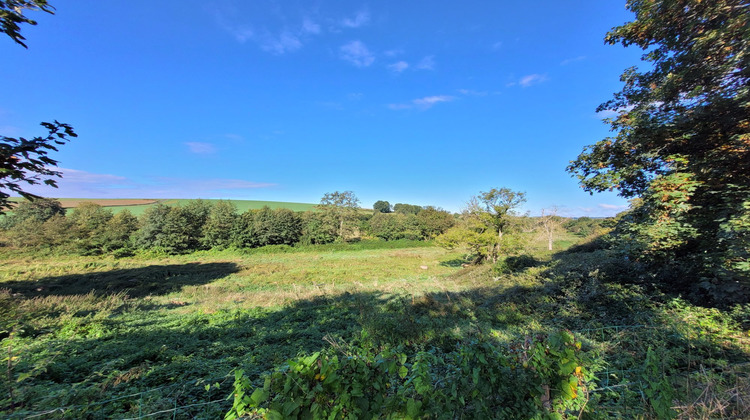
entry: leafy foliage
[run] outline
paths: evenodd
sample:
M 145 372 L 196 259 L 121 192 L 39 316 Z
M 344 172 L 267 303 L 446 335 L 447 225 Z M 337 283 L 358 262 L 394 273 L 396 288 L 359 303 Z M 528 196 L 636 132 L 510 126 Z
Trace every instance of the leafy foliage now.
M 319 210 L 325 213 L 331 218 L 336 220 L 338 224 L 338 239 L 344 241 L 353 228 L 352 222 L 356 219 L 359 207 L 359 200 L 352 191 L 346 191 L 342 192 L 336 191 L 332 193 L 326 193 L 321 199 Z
M 52 199 L 40 198 L 33 200 L 25 200 L 14 206 L 12 214 L 7 215 L 0 220 L 2 227 L 6 229 L 11 228 L 15 225 L 25 220 L 32 218 L 42 223 L 56 215 L 65 215 L 65 210 L 59 201 Z
M 388 201 L 378 200 L 373 204 L 373 208 L 375 212 L 386 213 L 390 213 L 392 210 L 390 203 Z
M 47 13 L 54 14 L 54 8 L 45 0 L 0 0 L 0 30 L 11 38 L 18 44 L 26 48 L 28 46 L 23 42 L 25 39 L 21 34 L 21 29 L 20 24 L 24 24 L 37 25 L 35 21 L 24 15 L 24 10 L 33 10 L 42 11 Z
M 523 247 L 523 239 L 519 236 L 503 236 L 507 233 L 511 233 L 518 221 L 515 215 L 515 209 L 525 201 L 525 193 L 512 191 L 506 188 L 501 188 L 483 192 L 478 196 L 472 198 L 463 212 L 460 223 L 436 238 L 437 242 L 446 248 L 451 249 L 463 246 L 467 247 L 477 263 L 487 260 L 493 263 L 497 262 L 500 255 L 515 253 Z
M 510 351 L 484 340 L 461 343 L 449 351 L 421 351 L 411 356 L 399 349 L 382 351 L 376 354 L 367 347 L 341 346 L 290 360 L 284 366 L 265 378 L 263 387 L 252 390 L 251 382 L 240 369 L 235 373 L 234 404 L 226 419 L 234 419 L 249 415 L 262 415 L 267 418 L 441 418 L 449 419 L 464 416 L 475 418 L 561 418 L 578 417 L 586 407 L 588 390 L 592 377 L 587 366 L 588 358 L 581 350 L 581 344 L 570 332 L 562 331 L 549 336 L 529 337 L 523 342 L 510 347 Z
M 39 197 L 23 190 L 23 183 L 31 185 L 42 183 L 50 186 L 57 187 L 56 181 L 52 177 L 61 177 L 61 172 L 49 168 L 57 165 L 57 161 L 48 156 L 49 151 L 57 151 L 57 146 L 65 144 L 72 137 L 77 137 L 71 126 L 54 120 L 53 123 L 42 122 L 42 126 L 50 132 L 44 137 L 35 137 L 31 139 L 0 136 L 0 188 L 5 189 L 31 200 Z M 9 200 L 10 194 L 4 191 L 0 191 L 0 214 L 11 207 Z
M 394 212 L 399 213 L 408 214 L 412 214 L 416 215 L 423 209 L 422 206 L 415 205 L 402 203 L 398 203 L 393 206 Z
M 750 17 L 747 0 L 681 0 L 631 1 L 627 6 L 637 15 L 634 21 L 613 29 L 606 37 L 607 43 L 639 46 L 647 52 L 642 58 L 650 65 L 648 70 L 629 69 L 621 76 L 625 86 L 613 99 L 598 108 L 619 114 L 608 121 L 615 134 L 587 148 L 567 169 L 577 175 L 585 189 L 591 192 L 616 189 L 625 197 L 640 197 L 630 215 L 622 220 L 619 230 L 624 233 L 623 243 L 635 242 L 632 251 L 645 253 L 644 260 L 658 267 L 668 260 L 690 279 L 688 284 L 670 286 L 719 301 L 732 296 L 743 301 L 748 297 L 735 286 L 739 283 L 750 284 L 746 264 L 747 247 L 738 238 L 743 236 L 729 220 L 744 220 L 748 212 L 744 204 L 750 200 L 750 88 L 750 34 Z

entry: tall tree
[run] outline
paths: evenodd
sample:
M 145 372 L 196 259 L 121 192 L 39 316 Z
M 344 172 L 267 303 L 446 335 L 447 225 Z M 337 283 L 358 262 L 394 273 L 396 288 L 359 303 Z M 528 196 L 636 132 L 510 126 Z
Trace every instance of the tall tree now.
M 386 213 L 391 213 L 392 209 L 390 204 L 388 201 L 378 200 L 373 204 L 373 208 L 375 212 Z
M 538 222 L 539 227 L 543 236 L 547 241 L 549 251 L 552 251 L 554 238 L 557 233 L 561 230 L 562 223 L 562 219 L 557 215 L 558 211 L 557 207 L 554 206 L 548 209 L 542 209 Z
M 505 238 L 514 222 L 515 211 L 525 200 L 525 193 L 513 191 L 507 188 L 500 188 L 481 193 L 469 201 L 461 216 L 459 224 L 449 229 L 435 239 L 442 246 L 450 249 L 462 246 L 467 247 L 474 256 L 477 263 L 486 260 L 496 263 L 501 255 L 515 252 L 523 246 L 518 237 Z
M 359 208 L 359 200 L 352 191 L 346 191 L 342 192 L 336 191 L 332 193 L 326 193 L 322 198 L 318 208 L 336 219 L 338 226 L 338 236 L 339 240 L 345 240 L 347 232 L 350 229 L 349 222 L 355 219 Z
M 632 246 L 633 253 L 668 269 L 683 268 L 681 276 L 704 289 L 715 289 L 717 285 L 736 287 L 740 280 L 747 282 L 750 272 L 750 144 L 750 0 L 629 0 L 626 6 L 635 13 L 635 20 L 613 29 L 604 40 L 611 44 L 634 45 L 646 51 L 642 59 L 648 63 L 647 70 L 627 69 L 621 78 L 625 86 L 613 99 L 601 105 L 598 110 L 616 113 L 616 117 L 607 120 L 615 134 L 587 148 L 568 168 L 589 192 L 617 189 L 623 197 L 638 198 L 618 229 Z

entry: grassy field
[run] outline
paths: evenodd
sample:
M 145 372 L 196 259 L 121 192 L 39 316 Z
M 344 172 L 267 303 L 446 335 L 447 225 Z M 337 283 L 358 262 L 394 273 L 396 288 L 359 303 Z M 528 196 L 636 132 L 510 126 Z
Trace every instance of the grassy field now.
M 605 254 L 538 253 L 542 263 L 513 274 L 499 275 L 488 266 L 462 267 L 462 254 L 418 242 L 394 241 L 293 248 L 280 246 L 246 251 L 199 252 L 182 256 L 141 254 L 131 258 L 44 256 L 0 250 L 0 330 L 5 377 L 0 388 L 0 412 L 12 418 L 136 418 L 161 411 L 150 418 L 220 418 L 228 409 L 234 369 L 240 368 L 256 382 L 262 375 L 295 355 L 312 353 L 333 343 L 358 341 L 366 332 L 369 342 L 378 347 L 401 345 L 423 350 L 448 346 L 481 335 L 505 344 L 555 328 L 569 328 L 586 337 L 586 348 L 607 363 L 598 366 L 601 391 L 596 397 L 599 404 L 626 419 L 650 414 L 634 388 L 615 388 L 607 394 L 606 386 L 634 382 L 627 373 L 642 365 L 647 347 L 671 343 L 659 354 L 679 361 L 686 384 L 676 402 L 694 409 L 706 386 L 699 373 L 708 366 L 714 393 L 729 392 L 729 381 L 737 392 L 750 392 L 745 382 L 750 345 L 746 332 L 726 314 L 666 298 L 654 304 L 639 289 L 608 282 L 605 276 L 590 267 Z M 711 369 L 723 365 L 723 373 L 735 372 L 726 379 Z M 562 238 L 558 246 L 569 244 L 573 238 Z
M 184 199 L 99 199 L 75 198 L 64 198 L 59 199 L 65 208 L 70 209 L 74 209 L 81 202 L 93 202 L 110 209 L 115 213 L 127 209 L 133 214 L 137 216 L 141 215 L 146 209 L 158 203 L 162 203 L 168 205 L 183 205 L 192 200 Z M 317 204 L 305 203 L 284 202 L 249 200 L 225 200 L 232 202 L 237 208 L 240 213 L 244 212 L 250 209 L 258 209 L 267 206 L 273 209 L 278 208 L 286 208 L 295 211 L 305 211 L 314 209 Z M 19 201 L 24 200 L 21 198 L 12 198 L 11 201 Z M 210 202 L 214 202 L 219 200 L 205 200 Z

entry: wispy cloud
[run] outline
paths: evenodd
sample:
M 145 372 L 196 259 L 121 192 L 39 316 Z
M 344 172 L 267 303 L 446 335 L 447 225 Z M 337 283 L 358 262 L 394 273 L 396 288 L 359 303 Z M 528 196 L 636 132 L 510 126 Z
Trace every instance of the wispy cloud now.
M 58 180 L 58 188 L 54 188 L 44 185 L 33 185 L 26 188 L 29 192 L 48 197 L 103 198 L 221 198 L 240 197 L 249 190 L 268 188 L 277 185 L 272 183 L 266 183 L 237 179 L 201 179 L 166 177 L 154 177 L 136 181 L 125 177 L 109 174 L 101 174 L 67 168 L 52 168 L 62 172 L 62 178 Z
M 349 62 L 358 67 L 366 67 L 371 65 L 375 61 L 375 57 L 373 53 L 369 51 L 365 44 L 358 40 L 347 43 L 340 47 L 341 58 Z
M 63 180 L 67 183 L 90 184 L 100 184 L 104 186 L 110 186 L 116 184 L 120 185 L 128 183 L 128 181 L 126 177 L 108 174 L 99 174 L 68 168 L 53 168 L 53 169 L 61 172 Z
M 434 56 L 430 55 L 423 58 L 419 61 L 415 67 L 416 69 L 425 70 L 434 70 L 435 66 Z
M 484 96 L 488 95 L 488 91 L 479 91 L 467 89 L 459 89 L 456 91 L 463 95 L 468 96 Z
M 232 133 L 226 133 L 228 134 L 224 134 L 224 136 L 225 138 L 236 142 L 240 142 L 245 140 L 244 137 L 238 134 Z
M 368 11 L 363 9 L 357 12 L 353 17 L 349 18 L 345 18 L 341 21 L 341 25 L 345 27 L 352 28 L 357 28 L 367 24 L 370 20 L 370 15 Z
M 387 57 L 395 57 L 404 53 L 404 51 L 400 49 L 393 49 L 391 50 L 387 50 L 383 52 L 383 55 Z
M 494 50 L 498 50 L 502 48 L 503 44 L 503 42 L 501 41 L 499 41 L 492 44 L 491 49 Z
M 619 211 L 624 210 L 628 208 L 628 205 L 616 205 L 604 203 L 598 204 L 598 208 L 599 207 L 606 210 L 617 210 Z
M 572 63 L 584 60 L 588 57 L 585 56 L 580 56 L 573 58 L 569 58 L 564 60 L 559 64 L 563 66 L 564 66 Z
M 216 152 L 216 149 L 214 145 L 210 143 L 198 142 L 187 142 L 183 144 L 185 144 L 190 152 L 196 154 L 211 154 Z
M 249 40 L 252 40 L 255 34 L 251 27 L 242 25 L 243 26 L 230 27 L 224 28 L 233 35 L 236 40 L 241 43 L 244 43 Z
M 307 17 L 303 19 L 302 27 L 302 31 L 305 33 L 316 35 L 321 33 L 321 26 L 313 21 L 309 18 L 307 18 Z
M 426 110 L 439 103 L 452 101 L 456 99 L 454 96 L 446 95 L 437 95 L 435 96 L 431 96 L 415 99 L 407 103 L 393 104 L 389 104 L 388 107 L 393 110 L 417 109 Z
M 261 48 L 262 49 L 277 55 L 281 55 L 285 53 L 295 51 L 302 47 L 302 41 L 295 35 L 289 31 L 287 29 L 278 35 L 274 35 L 270 33 L 266 33 L 260 37 L 258 41 Z
M 387 66 L 390 70 L 396 72 L 396 73 L 400 73 L 409 68 L 409 64 L 407 62 L 403 61 L 398 61 L 398 62 L 391 64 Z
M 521 77 L 517 84 L 525 88 L 538 84 L 542 83 L 548 80 L 547 76 L 542 74 L 532 74 Z

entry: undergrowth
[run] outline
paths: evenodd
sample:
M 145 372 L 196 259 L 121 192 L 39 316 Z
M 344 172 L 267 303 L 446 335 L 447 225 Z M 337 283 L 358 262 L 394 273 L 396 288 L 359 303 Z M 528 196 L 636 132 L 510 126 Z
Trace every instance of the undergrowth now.
M 212 418 L 264 409 L 267 416 L 290 410 L 287 399 L 296 390 L 284 387 L 290 377 L 311 389 L 330 378 L 322 366 L 339 376 L 312 394 L 293 394 L 299 404 L 288 413 L 312 410 L 304 401 L 325 401 L 317 413 L 380 413 L 382 417 L 482 417 L 531 418 L 537 415 L 590 418 L 741 418 L 748 409 L 749 307 L 704 308 L 649 287 L 647 282 L 622 282 L 623 277 L 645 275 L 612 252 L 599 248 L 530 257 L 506 270 L 494 270 L 489 266 L 462 267 L 460 255 L 433 247 L 373 248 L 366 243 L 347 249 L 269 250 L 244 255 L 230 250 L 174 257 L 137 255 L 129 258 L 76 257 L 32 257 L 10 254 L 0 266 L 0 361 L 5 369 L 0 388 L 0 413 L 10 419 L 38 415 L 54 418 L 125 418 L 163 411 L 167 417 Z M 565 400 L 560 374 L 577 383 L 574 398 Z M 574 358 L 560 356 L 560 348 L 572 349 Z M 496 408 L 513 400 L 510 412 Z M 350 400 L 335 397 L 346 391 Z M 360 407 L 365 395 L 370 403 Z

